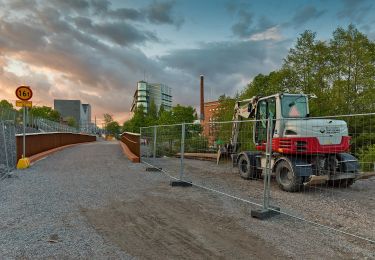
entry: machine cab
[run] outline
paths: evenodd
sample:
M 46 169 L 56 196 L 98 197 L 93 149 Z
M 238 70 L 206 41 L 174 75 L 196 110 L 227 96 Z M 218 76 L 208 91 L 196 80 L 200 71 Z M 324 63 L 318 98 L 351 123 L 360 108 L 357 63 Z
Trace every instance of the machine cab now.
M 308 117 L 309 113 L 308 106 L 308 100 L 306 95 L 302 94 L 276 94 L 268 97 L 260 98 L 258 101 L 255 114 L 255 119 L 256 119 L 253 136 L 256 146 L 263 146 L 267 139 L 267 120 L 270 116 L 273 120 L 273 136 L 278 137 L 282 136 L 284 129 L 283 119 L 299 119 Z

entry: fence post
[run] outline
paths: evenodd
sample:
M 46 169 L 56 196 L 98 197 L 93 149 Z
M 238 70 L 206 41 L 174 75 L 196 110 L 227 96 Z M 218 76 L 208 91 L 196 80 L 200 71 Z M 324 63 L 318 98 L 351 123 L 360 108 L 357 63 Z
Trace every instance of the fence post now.
M 184 166 L 184 152 L 185 134 L 185 124 L 184 122 L 181 126 L 181 141 L 180 162 L 180 176 L 179 178 L 181 182 L 183 180 Z
M 139 159 L 140 161 L 138 162 L 142 163 L 142 158 L 141 160 L 142 156 L 142 127 L 140 127 L 139 143 L 139 152 L 140 150 Z
M 265 154 L 266 158 L 266 162 L 264 175 L 264 179 L 263 202 L 263 208 L 260 210 L 251 210 L 251 216 L 259 219 L 264 219 L 280 213 L 280 208 L 274 207 L 270 207 L 270 185 L 271 173 L 272 149 L 273 127 L 273 119 L 271 114 L 269 114 L 267 122 L 267 131 L 266 152 Z
M 26 147 L 26 139 L 25 135 L 26 129 L 25 123 L 26 125 L 26 109 L 28 108 L 24 107 L 23 108 L 23 153 L 22 158 L 25 158 L 26 156 L 26 151 L 25 153 Z
M 153 157 L 155 160 L 156 156 L 156 150 L 157 140 L 156 142 L 157 134 L 157 127 L 155 124 L 154 128 L 154 132 L 153 145 Z
M 268 210 L 269 206 L 270 186 L 270 174 L 271 170 L 272 142 L 272 128 L 273 130 L 272 123 L 273 123 L 271 118 L 269 115 L 267 126 L 267 133 L 266 154 L 266 165 L 264 179 L 264 185 L 263 204 L 263 208 L 264 210 Z
M 3 138 L 5 154 L 6 163 L 7 171 L 6 175 L 8 175 L 9 177 L 10 169 L 9 165 L 8 152 L 7 143 L 5 129 L 5 124 L 6 123 L 2 122 L 2 128 Z
M 184 172 L 184 159 L 185 141 L 185 123 L 182 123 L 181 128 L 181 137 L 180 156 L 180 169 L 179 180 L 177 181 L 171 181 L 170 184 L 171 186 L 175 186 L 188 187 L 192 186 L 192 183 L 183 180 Z

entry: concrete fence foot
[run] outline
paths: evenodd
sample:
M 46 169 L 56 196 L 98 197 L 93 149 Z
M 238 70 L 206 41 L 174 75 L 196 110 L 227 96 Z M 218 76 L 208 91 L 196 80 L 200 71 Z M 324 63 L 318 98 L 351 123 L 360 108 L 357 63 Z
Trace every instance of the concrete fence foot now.
M 263 209 L 255 210 L 251 210 L 251 217 L 256 218 L 262 220 L 269 218 L 273 216 L 281 214 L 280 213 L 280 208 L 278 207 L 270 207 L 270 209 Z
M 192 185 L 192 183 L 184 181 L 171 181 L 170 184 L 172 187 L 191 187 Z

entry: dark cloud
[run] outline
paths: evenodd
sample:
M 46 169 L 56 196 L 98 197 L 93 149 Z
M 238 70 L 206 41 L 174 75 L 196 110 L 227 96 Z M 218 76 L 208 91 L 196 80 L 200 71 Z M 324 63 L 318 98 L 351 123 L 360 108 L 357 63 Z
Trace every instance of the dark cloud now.
M 145 42 L 149 40 L 154 42 L 159 41 L 157 37 L 154 33 L 147 31 L 141 31 L 130 25 L 125 23 L 118 22 L 116 23 L 106 23 L 96 24 L 93 28 L 93 32 L 99 35 L 103 36 L 112 41 L 120 45 L 125 46 L 131 45 L 137 43 L 137 44 Z
M 125 22 L 121 22 L 93 23 L 92 20 L 86 17 L 77 17 L 73 19 L 78 29 L 100 36 L 104 37 L 112 42 L 122 46 L 130 46 L 130 45 L 143 43 L 147 41 L 151 41 L 155 42 L 159 41 L 158 37 L 153 33 L 149 31 L 142 31 L 131 25 Z
M 309 21 L 317 18 L 324 14 L 327 11 L 323 10 L 317 10 L 314 6 L 310 5 L 308 6 L 306 6 L 301 9 L 297 11 L 293 17 L 291 22 L 293 26 L 297 28 L 298 27 L 302 26 L 304 24 Z
M 175 2 L 173 1 L 161 2 L 154 1 L 146 10 L 147 12 L 147 16 L 148 20 L 152 23 L 159 24 L 173 24 L 177 26 L 178 28 L 184 22 L 184 18 L 175 16 L 172 13 L 172 9 L 175 4 Z
M 45 38 L 46 34 L 44 30 L 32 26 L 24 23 L 12 21 L 13 22 L 8 22 L 4 20 L 0 20 L 0 53 L 3 52 L 16 50 L 17 51 L 27 51 L 32 50 L 37 48 L 41 48 L 47 44 Z
M 41 92 L 35 96 L 45 101 L 41 104 L 52 104 L 54 98 L 62 98 L 81 99 L 92 104 L 94 113 L 112 112 L 116 115 L 129 111 L 136 82 L 142 79 L 145 71 L 149 81 L 164 83 L 172 87 L 175 103 L 196 105 L 199 101 L 197 91 L 193 91 L 196 86 L 199 90 L 199 75 L 203 73 L 206 77 L 207 89 L 213 88 L 217 94 L 232 94 L 246 83 L 257 73 L 266 73 L 278 66 L 287 50 L 285 42 L 261 41 L 241 41 L 208 43 L 200 45 L 197 49 L 188 49 L 176 50 L 164 56 L 149 58 L 139 48 L 152 42 L 159 41 L 157 34 L 144 29 L 145 23 L 176 25 L 178 21 L 173 13 L 174 2 L 154 2 L 148 7 L 137 9 L 126 8 L 114 9 L 108 1 L 83 1 L 79 4 L 54 0 L 43 2 L 39 0 L 33 9 L 24 9 L 27 15 L 4 16 L 0 20 L 0 91 L 23 82 L 28 82 Z M 255 20 L 255 26 L 243 29 L 254 32 L 273 25 L 265 17 Z M 27 76 L 17 75 L 8 66 L 12 60 L 24 64 Z M 4 8 L 11 12 L 10 5 L 5 3 Z
M 158 40 L 156 34 L 141 29 L 123 21 L 114 22 L 103 20 L 98 17 L 87 17 L 88 9 L 84 6 L 77 7 L 79 11 L 65 11 L 75 6 L 70 5 L 61 11 L 60 3 L 54 2 L 58 9 L 48 2 L 43 5 L 37 6 L 32 10 L 28 9 L 28 16 L 5 16 L 0 19 L 0 52 L 1 68 L 0 91 L 5 91 L 8 87 L 27 82 L 39 90 L 38 97 L 44 100 L 43 104 L 51 104 L 54 98 L 80 98 L 85 102 L 91 102 L 95 111 L 118 113 L 128 111 L 136 82 L 141 78 L 145 70 L 151 75 L 160 75 L 164 73 L 162 68 L 153 60 L 146 57 L 136 46 L 145 42 Z M 23 64 L 26 76 L 17 75 L 7 69 L 11 59 Z M 4 4 L 4 8 L 11 8 L 9 4 Z
M 337 13 L 337 17 L 341 19 L 348 19 L 352 22 L 361 23 L 366 16 L 373 12 L 372 7 L 373 6 L 371 2 L 370 3 L 365 0 L 342 0 L 343 4 L 343 7 Z
M 253 21 L 253 14 L 252 14 L 245 10 L 240 10 L 238 13 L 239 21 L 232 26 L 232 32 L 236 35 L 240 37 L 249 37 L 251 32 L 251 28 Z
M 282 61 L 282 59 L 287 52 L 287 47 L 289 43 L 285 42 L 274 43 L 265 41 L 234 41 L 232 42 L 226 42 L 208 43 L 201 45 L 199 49 L 187 49 L 174 51 L 167 55 L 160 58 L 164 65 L 173 70 L 177 70 L 184 74 L 193 75 L 197 76 L 201 74 L 207 75 L 208 84 L 214 85 L 217 94 L 225 93 L 232 94 L 244 85 L 243 81 L 247 81 L 258 73 L 266 73 L 273 69 L 276 69 Z
M 178 28 L 183 24 L 184 20 L 183 16 L 178 16 L 174 14 L 173 10 L 175 5 L 175 1 L 165 1 L 163 2 L 155 1 L 145 7 L 137 9 L 133 8 L 129 8 L 123 7 L 115 9 L 111 8 L 111 4 L 109 1 L 91 0 L 91 6 L 95 14 L 99 14 L 103 17 L 107 19 L 120 20 L 120 21 L 127 20 L 144 22 L 148 21 L 149 23 L 156 24 L 161 24 L 174 25 Z
M 249 11 L 250 10 L 242 5 L 238 6 L 239 5 L 230 5 L 226 8 L 231 12 L 236 12 L 238 20 L 232 27 L 232 31 L 234 35 L 243 38 L 250 38 L 250 36 L 254 34 L 263 32 L 277 25 L 270 21 L 267 17 L 263 16 L 259 17 L 255 23 L 255 15 Z
M 91 0 L 90 4 L 93 9 L 95 14 L 107 13 L 110 7 L 111 3 L 107 0 Z
M 8 3 L 11 8 L 15 10 L 32 10 L 37 6 L 37 2 L 34 0 L 25 1 L 23 0 L 12 0 Z M 0 5 L 1 7 L 1 3 L 0 1 Z
M 53 6 L 67 10 L 77 11 L 77 12 L 88 9 L 90 5 L 88 1 L 86 0 L 49 0 L 49 1 Z
M 108 11 L 108 13 L 107 14 L 113 18 L 124 20 L 128 19 L 129 20 L 144 21 L 145 19 L 145 15 L 140 11 L 136 9 L 130 8 L 119 8 L 117 9 Z

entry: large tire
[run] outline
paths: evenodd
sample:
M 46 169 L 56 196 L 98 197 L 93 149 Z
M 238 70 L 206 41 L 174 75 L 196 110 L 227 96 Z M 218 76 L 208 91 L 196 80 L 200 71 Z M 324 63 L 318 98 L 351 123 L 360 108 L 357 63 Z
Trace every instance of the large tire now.
M 347 188 L 351 186 L 355 181 L 355 179 L 351 178 L 347 179 L 333 180 L 329 180 L 328 182 L 328 186 L 339 188 Z
M 281 160 L 276 166 L 275 170 L 277 183 L 282 190 L 290 192 L 295 192 L 300 191 L 303 185 L 303 177 L 299 176 L 296 175 L 292 168 L 292 167 L 288 161 L 284 160 Z
M 253 168 L 257 166 L 255 164 L 252 159 L 251 161 L 250 159 L 247 155 L 243 154 L 239 156 L 238 163 L 238 167 L 240 176 L 244 179 L 258 179 L 259 177 L 259 175 L 257 173 L 257 169 Z

